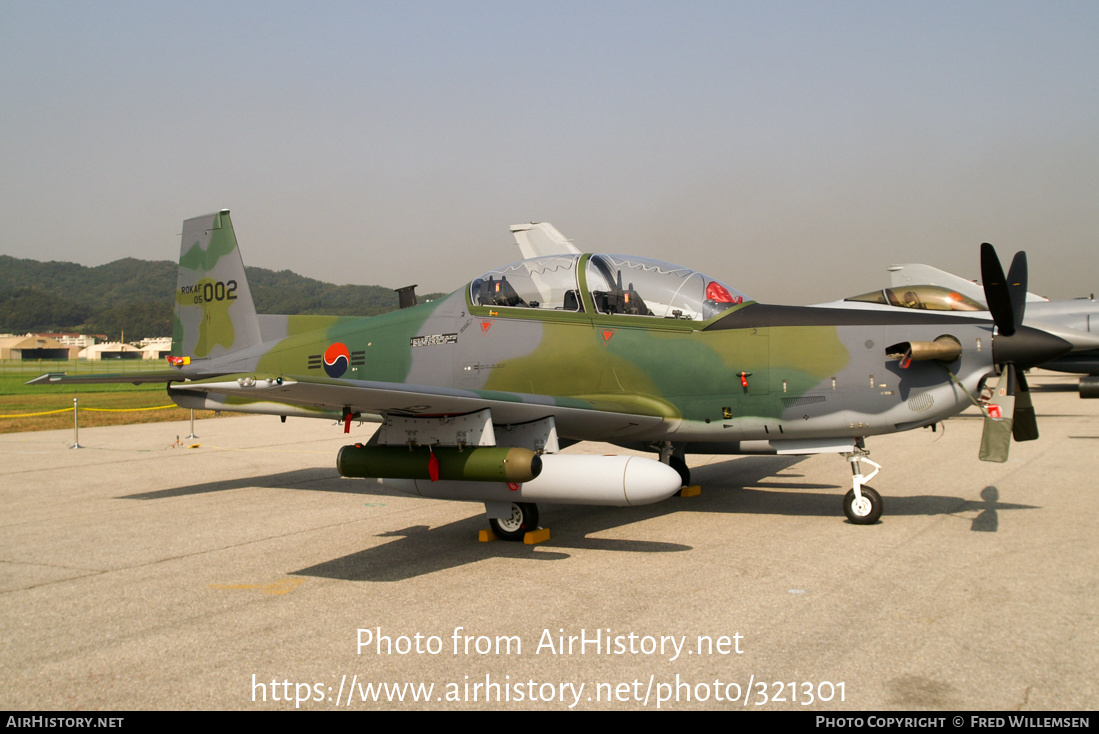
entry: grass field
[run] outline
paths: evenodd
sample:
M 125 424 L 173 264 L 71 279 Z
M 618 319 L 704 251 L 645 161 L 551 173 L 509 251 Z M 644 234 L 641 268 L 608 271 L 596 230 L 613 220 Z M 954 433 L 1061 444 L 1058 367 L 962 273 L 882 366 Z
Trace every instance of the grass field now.
M 129 383 L 84 385 L 25 385 L 27 381 L 47 372 L 63 372 L 70 374 L 136 373 L 164 369 L 164 363 L 159 361 L 117 360 L 106 362 L 89 362 L 81 360 L 31 362 L 15 360 L 0 362 L 0 433 L 72 428 L 73 424 L 74 397 L 77 401 L 80 426 L 96 426 L 180 420 L 188 419 L 191 411 L 175 407 L 167 396 L 164 384 L 133 385 Z M 211 411 L 200 411 L 194 417 L 210 417 Z

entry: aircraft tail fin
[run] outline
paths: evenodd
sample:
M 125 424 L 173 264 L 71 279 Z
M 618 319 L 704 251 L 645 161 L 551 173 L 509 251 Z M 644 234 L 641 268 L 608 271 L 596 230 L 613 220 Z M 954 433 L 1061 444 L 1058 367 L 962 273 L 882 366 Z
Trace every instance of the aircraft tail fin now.
M 261 338 L 258 320 L 228 209 L 185 220 L 183 226 L 176 296 L 175 320 L 173 328 L 172 356 L 191 360 L 216 358 L 260 344 Z
M 551 255 L 574 254 L 580 254 L 580 250 L 575 247 L 564 235 L 551 224 L 547 222 L 511 225 L 510 229 L 522 253 L 522 257 L 526 259 Z

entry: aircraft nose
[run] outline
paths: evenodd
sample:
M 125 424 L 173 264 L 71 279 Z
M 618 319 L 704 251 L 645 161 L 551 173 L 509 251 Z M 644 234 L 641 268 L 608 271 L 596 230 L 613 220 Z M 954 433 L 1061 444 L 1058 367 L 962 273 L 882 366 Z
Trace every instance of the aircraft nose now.
M 1017 328 L 1012 335 L 996 334 L 993 339 L 993 351 L 994 361 L 999 364 L 1010 362 L 1023 369 L 1040 365 L 1072 350 L 1072 344 L 1063 338 L 1035 328 L 1024 326 Z

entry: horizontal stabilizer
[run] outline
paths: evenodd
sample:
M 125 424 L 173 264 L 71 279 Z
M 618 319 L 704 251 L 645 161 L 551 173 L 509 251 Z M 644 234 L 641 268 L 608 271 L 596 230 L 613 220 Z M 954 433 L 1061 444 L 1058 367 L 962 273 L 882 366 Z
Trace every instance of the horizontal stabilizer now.
M 129 383 L 133 384 L 164 383 L 175 381 L 181 381 L 186 378 L 177 370 L 164 370 L 162 371 L 73 375 L 62 373 L 46 373 L 27 382 L 28 385 L 60 384 L 118 384 Z

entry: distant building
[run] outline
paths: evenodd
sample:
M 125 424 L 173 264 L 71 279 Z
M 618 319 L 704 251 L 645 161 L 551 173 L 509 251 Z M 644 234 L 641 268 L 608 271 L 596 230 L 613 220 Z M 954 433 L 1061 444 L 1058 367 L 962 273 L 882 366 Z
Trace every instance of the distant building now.
M 54 338 L 62 344 L 70 347 L 75 346 L 80 348 L 84 348 L 106 339 L 106 335 L 97 335 L 70 333 L 62 333 L 54 334 L 50 333 L 48 334 L 36 334 L 38 336 Z
M 23 360 L 65 360 L 75 357 L 75 353 L 79 351 L 78 347 L 68 347 L 56 339 L 42 335 L 24 335 L 0 338 L 0 359 Z
M 94 361 L 102 360 L 143 359 L 143 351 L 129 344 L 115 343 L 107 343 L 105 344 L 97 344 L 87 347 L 79 352 L 79 358 Z
M 172 341 L 170 337 L 161 337 L 163 338 L 144 339 L 139 342 L 143 355 L 143 359 L 150 360 L 161 360 L 171 354 Z
M 22 335 L 0 334 L 0 360 L 58 360 L 81 359 L 94 360 L 127 359 L 161 360 L 171 353 L 171 337 L 146 338 L 140 341 L 140 349 L 130 344 L 116 343 L 97 343 L 97 340 L 106 340 L 106 335 L 90 335 L 70 333 L 59 334 L 28 334 Z

